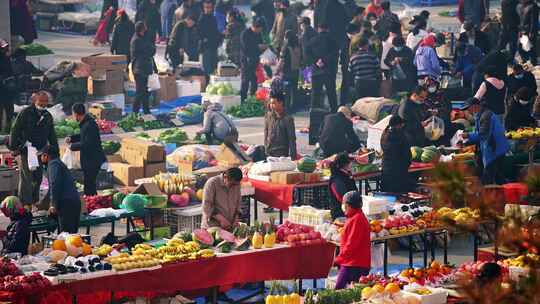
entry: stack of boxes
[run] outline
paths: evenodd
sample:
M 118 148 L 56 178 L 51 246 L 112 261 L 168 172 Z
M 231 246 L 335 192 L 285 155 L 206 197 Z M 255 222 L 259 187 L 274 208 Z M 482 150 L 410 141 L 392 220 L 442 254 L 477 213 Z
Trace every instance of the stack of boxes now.
M 105 96 L 119 94 L 123 94 L 124 86 L 124 79 L 127 67 L 127 57 L 124 55 L 104 55 L 98 54 L 85 57 L 82 58 L 81 61 L 91 66 L 91 76 L 88 81 L 88 88 L 89 94 L 96 96 Z
M 165 152 L 165 148 L 163 145 L 135 138 L 124 138 L 122 141 L 122 146 L 119 153 L 120 158 L 117 157 L 117 162 L 113 162 L 109 163 L 114 173 L 115 182 L 122 185 L 129 186 L 135 185 L 135 180 L 147 177 L 152 177 L 161 172 L 166 172 Z

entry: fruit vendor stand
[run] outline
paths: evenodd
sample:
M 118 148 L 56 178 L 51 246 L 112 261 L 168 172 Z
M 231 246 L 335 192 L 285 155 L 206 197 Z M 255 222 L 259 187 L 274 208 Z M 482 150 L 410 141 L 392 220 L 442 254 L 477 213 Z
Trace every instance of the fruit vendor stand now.
M 212 258 L 180 263 L 170 263 L 156 269 L 122 273 L 120 272 L 97 278 L 63 283 L 37 292 L 42 300 L 36 303 L 102 303 L 95 299 L 105 298 L 103 303 L 109 302 L 111 295 L 118 295 L 149 293 L 158 294 L 162 293 L 193 292 L 206 294 L 210 291 L 214 295 L 211 303 L 217 303 L 215 296 L 219 287 L 269 280 L 308 279 L 323 278 L 327 276 L 333 262 L 335 246 L 329 243 L 294 247 L 282 245 L 269 249 L 252 250 L 227 254 L 220 254 Z M 24 303 L 25 298 L 13 303 Z

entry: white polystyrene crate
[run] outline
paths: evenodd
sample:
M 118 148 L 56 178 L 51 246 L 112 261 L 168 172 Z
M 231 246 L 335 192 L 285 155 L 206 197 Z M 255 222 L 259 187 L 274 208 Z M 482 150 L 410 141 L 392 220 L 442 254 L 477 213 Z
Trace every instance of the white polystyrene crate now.
M 212 75 L 210 77 L 210 83 L 213 84 L 224 82 L 225 83 L 230 83 L 235 91 L 240 91 L 241 87 L 241 77 L 239 76 L 226 77 L 222 76 Z
M 406 285 L 403 291 L 404 294 L 413 296 L 419 300 L 421 304 L 443 304 L 447 303 L 448 292 L 442 289 L 437 288 L 423 287 L 416 286 Z M 420 295 L 412 291 L 416 290 L 420 288 L 426 288 L 432 292 L 431 294 L 427 295 Z
M 178 80 L 177 83 L 177 93 L 178 97 L 190 96 L 194 96 L 202 94 L 200 90 L 201 86 L 199 81 L 190 81 Z
M 226 110 L 234 106 L 239 106 L 241 103 L 241 99 L 239 95 L 221 96 L 215 95 L 211 95 L 210 94 L 209 99 L 211 103 L 218 103 L 222 105 L 224 110 Z
M 379 214 L 388 210 L 389 203 L 387 200 L 372 196 L 363 196 L 362 201 L 363 202 L 362 211 L 367 215 L 372 215 Z

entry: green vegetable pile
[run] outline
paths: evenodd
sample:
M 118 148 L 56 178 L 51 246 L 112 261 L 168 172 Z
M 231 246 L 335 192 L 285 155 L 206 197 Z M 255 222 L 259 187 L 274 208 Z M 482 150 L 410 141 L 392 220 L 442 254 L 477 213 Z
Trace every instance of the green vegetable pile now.
M 169 129 L 164 131 L 158 136 L 157 140 L 162 143 L 165 144 L 169 144 L 173 143 L 177 145 L 178 146 L 185 144 L 185 142 L 189 139 L 185 131 L 181 129 L 175 128 L 173 129 Z
M 149 130 L 166 128 L 170 126 L 163 121 L 159 120 L 154 120 L 152 121 L 144 121 L 142 126 L 144 130 Z
M 54 127 L 56 135 L 59 138 L 63 138 L 74 135 L 80 133 L 80 129 L 79 124 L 77 121 L 67 119 L 57 123 Z
M 21 49 L 25 50 L 27 54 L 25 55 L 29 56 L 33 56 L 44 55 L 53 54 L 53 51 L 51 50 L 45 46 L 37 43 L 31 43 L 33 44 L 29 44 L 20 46 Z
M 131 113 L 120 120 L 117 124 L 117 126 L 121 128 L 126 132 L 133 132 L 136 127 L 143 127 L 143 123 L 144 123 L 143 119 L 137 114 L 133 113 Z
M 150 135 L 145 132 L 140 132 L 135 135 L 135 138 L 145 140 L 150 140 L 152 139 Z
M 219 82 L 217 83 L 208 85 L 206 89 L 206 92 L 212 95 L 226 96 L 237 95 L 238 95 L 238 92 L 232 87 L 231 83 L 225 82 Z
M 112 155 L 119 151 L 120 147 L 121 149 L 121 145 L 119 142 L 113 141 L 103 141 L 102 143 L 102 147 L 105 154 L 108 155 Z
M 232 108 L 227 109 L 226 113 L 235 117 L 240 118 L 257 117 L 264 116 L 266 111 L 263 103 L 259 101 L 258 102 L 254 96 L 249 96 L 244 103 L 240 105 L 231 107 Z

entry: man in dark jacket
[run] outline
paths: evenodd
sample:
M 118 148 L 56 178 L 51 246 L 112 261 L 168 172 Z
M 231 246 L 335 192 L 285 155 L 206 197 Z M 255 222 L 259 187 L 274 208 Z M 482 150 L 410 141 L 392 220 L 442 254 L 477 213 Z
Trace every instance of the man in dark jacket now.
M 195 21 L 199 20 L 199 18 L 202 12 L 202 9 L 200 3 L 199 3 L 194 0 L 185 0 L 181 5 L 175 12 L 176 18 L 176 22 L 182 21 L 189 16 L 192 16 Z
M 279 4 L 279 8 L 275 18 L 271 32 L 272 44 L 273 48 L 279 55 L 284 44 L 285 36 L 286 31 L 292 31 L 296 35 L 298 32 L 298 26 L 297 17 L 292 11 L 289 6 L 289 0 L 280 0 Z
M 52 205 L 49 209 L 49 215 L 58 215 L 59 232 L 78 233 L 81 208 L 81 203 L 79 195 L 75 186 L 74 180 L 68 168 L 59 158 L 59 151 L 57 146 L 48 146 L 43 149 L 41 156 L 41 160 L 43 164 L 47 165 L 48 178 L 49 184 L 49 190 L 51 197 Z
M 510 54 L 514 57 L 517 50 L 518 36 L 520 22 L 520 18 L 517 12 L 517 8 L 518 0 L 501 0 L 502 21 L 501 19 L 502 26 L 502 30 L 500 34 L 500 39 L 498 48 L 502 49 L 509 45 L 510 49 Z
M 317 32 L 315 30 L 311 25 L 311 21 L 309 17 L 303 17 L 301 18 L 300 19 L 300 42 L 302 49 L 304 59 L 306 56 L 306 49 L 308 44 L 310 40 L 317 36 Z
M 251 26 L 242 32 L 241 37 L 241 90 L 240 94 L 242 103 L 246 100 L 249 88 L 250 95 L 254 95 L 257 89 L 256 69 L 259 63 L 261 53 L 268 47 L 263 42 L 261 33 L 263 29 L 263 22 L 258 18 L 253 21 Z
M 152 42 L 154 44 L 156 40 L 156 36 L 161 34 L 161 18 L 158 5 L 155 0 L 143 0 L 141 4 L 137 8 L 136 21 L 143 21 L 147 28 L 147 34 Z
M 131 41 L 131 49 L 132 69 L 135 80 L 136 90 L 136 94 L 135 101 L 133 105 L 133 112 L 138 113 L 142 104 L 144 114 L 150 114 L 148 95 L 148 78 L 154 71 L 154 64 L 153 57 L 156 52 L 155 44 L 151 37 L 147 35 L 147 29 L 144 23 L 139 21 L 135 26 L 135 34 Z
M 336 42 L 329 32 L 327 25 L 321 24 L 318 29 L 319 33 L 308 44 L 306 58 L 308 63 L 313 67 L 312 78 L 312 108 L 322 108 L 323 94 L 323 86 L 326 90 L 326 91 L 332 112 L 337 112 L 337 106 L 336 83 L 336 77 L 338 61 L 338 52 L 339 50 Z
M 264 19 L 266 24 L 263 28 L 263 31 L 267 34 L 271 31 L 271 27 L 274 23 L 275 17 L 276 12 L 275 11 L 273 0 L 258 0 L 251 8 L 252 11 L 259 17 Z
M 218 57 L 218 49 L 222 42 L 223 37 L 219 31 L 217 21 L 214 15 L 214 3 L 210 0 L 205 0 L 203 3 L 203 13 L 199 20 L 198 25 L 200 40 L 200 49 L 202 56 L 202 61 L 203 69 L 206 74 L 207 80 L 209 80 L 209 75 L 213 74 L 217 67 Z
M 326 115 L 322 124 L 319 139 L 319 144 L 326 158 L 338 153 L 345 152 L 353 153 L 360 148 L 360 142 L 358 137 L 354 131 L 352 123 L 350 119 L 352 114 L 350 109 L 342 105 L 335 114 Z
M 505 118 L 505 130 L 516 130 L 520 128 L 529 127 L 536 127 L 536 121 L 532 115 L 532 108 L 533 102 L 531 101 L 534 96 L 529 88 L 525 87 L 522 87 L 513 95 L 508 106 L 507 111 Z
M 0 39 L 0 96 L 2 96 L 0 103 L 0 128 L 3 133 L 9 132 L 11 125 L 11 121 L 14 111 L 14 100 L 17 94 L 17 82 L 12 67 L 9 48 L 9 44 L 5 39 Z
M 393 13 L 390 8 L 390 1 L 385 1 L 380 4 L 383 9 L 383 13 L 380 17 L 377 23 L 375 24 L 374 29 L 381 40 L 385 40 L 387 37 L 391 29 L 395 29 L 396 28 L 401 29 L 401 24 L 397 15 Z M 397 31 L 396 35 L 400 36 L 402 31 Z
M 414 55 L 412 50 L 406 46 L 403 38 L 399 36 L 392 39 L 392 43 L 393 47 L 389 50 L 385 59 L 384 60 L 385 64 L 392 69 L 392 85 L 394 92 L 411 91 L 416 83 L 416 77 L 417 73 L 416 68 L 413 62 L 414 60 Z M 399 69 L 403 72 L 402 76 L 400 73 L 398 69 Z
M 198 61 L 199 57 L 199 45 L 200 40 L 199 31 L 195 25 L 195 21 L 193 16 L 187 16 L 185 19 L 176 23 L 170 35 L 166 52 L 169 59 L 170 60 L 174 71 L 184 60 L 184 53 L 188 55 L 188 60 L 193 61 Z
M 421 147 L 425 146 L 427 140 L 425 135 L 423 118 L 426 116 L 423 108 L 423 104 L 428 95 L 427 89 L 422 86 L 417 86 L 409 95 L 409 97 L 401 102 L 398 111 L 398 115 L 405 121 L 405 125 L 403 129 L 408 142 L 411 146 L 417 146 Z
M 271 111 L 267 112 L 265 117 L 264 140 L 266 153 L 268 156 L 279 157 L 289 157 L 293 160 L 296 160 L 297 155 L 296 142 L 296 131 L 293 117 L 288 115 L 285 111 L 284 103 L 285 99 L 284 94 L 279 92 L 272 92 L 270 107 L 271 107 Z
M 513 73 L 507 78 L 508 96 L 512 96 L 520 89 L 524 87 L 528 88 L 532 94 L 531 99 L 537 95 L 537 85 L 535 77 L 531 72 L 524 70 L 522 65 L 516 63 L 512 65 Z
M 129 17 L 122 8 L 117 14 L 116 22 L 113 29 L 111 45 L 110 49 L 112 54 L 119 55 L 126 55 L 128 59 L 128 62 L 130 62 L 130 43 L 134 33 L 134 24 L 130 19 L 129 21 Z
M 460 34 L 459 42 L 470 45 L 473 45 L 479 48 L 485 54 L 489 53 L 491 47 L 490 44 L 489 39 L 486 34 L 479 30 L 470 22 L 465 22 L 463 27 L 464 27 L 465 32 Z
M 520 17 L 520 34 L 528 36 L 531 46 L 530 50 L 526 51 L 521 44 L 519 49 L 520 55 L 524 61 L 530 60 L 532 65 L 536 65 L 537 59 L 537 53 L 536 49 L 538 32 L 538 25 L 539 13 L 538 6 L 535 1 L 531 0 L 521 0 L 517 7 L 518 13 Z
M 54 130 L 53 119 L 52 115 L 47 111 L 47 106 L 49 102 L 49 96 L 47 92 L 41 91 L 32 95 L 32 105 L 24 109 L 20 112 L 15 120 L 10 136 L 9 150 L 17 157 L 17 162 L 19 165 L 19 178 L 18 195 L 23 204 L 30 205 L 37 203 L 39 200 L 39 191 L 42 180 L 43 173 L 43 169 L 41 165 L 31 170 L 28 165 L 28 154 L 26 144 L 28 142 L 39 151 L 48 145 L 58 146 L 57 138 Z
M 459 20 L 462 24 L 467 21 L 471 22 L 475 27 L 479 28 L 487 15 L 488 15 L 489 11 L 489 1 L 485 0 L 458 0 L 458 12 L 457 16 Z
M 98 173 L 103 163 L 106 162 L 106 158 L 102 148 L 102 145 L 98 126 L 94 119 L 91 115 L 86 113 L 85 106 L 79 102 L 72 107 L 72 111 L 75 118 L 80 124 L 80 134 L 66 138 L 67 143 L 71 143 L 70 149 L 73 151 L 80 151 L 80 161 L 84 176 L 84 195 L 96 195 L 97 191 L 96 182 Z

